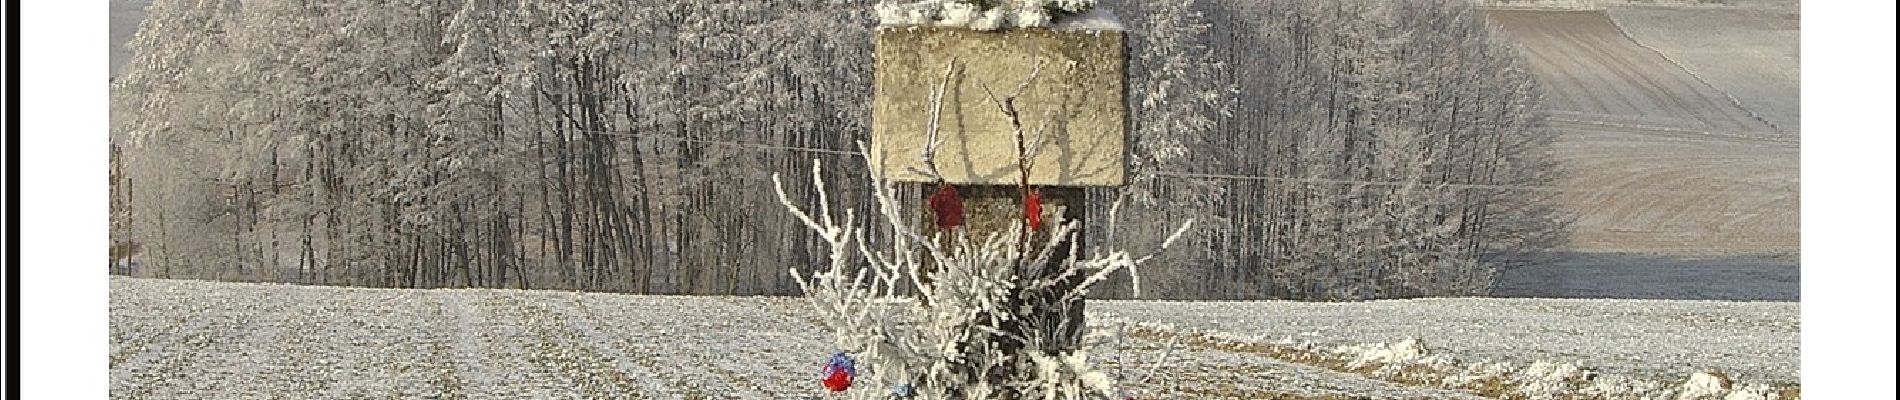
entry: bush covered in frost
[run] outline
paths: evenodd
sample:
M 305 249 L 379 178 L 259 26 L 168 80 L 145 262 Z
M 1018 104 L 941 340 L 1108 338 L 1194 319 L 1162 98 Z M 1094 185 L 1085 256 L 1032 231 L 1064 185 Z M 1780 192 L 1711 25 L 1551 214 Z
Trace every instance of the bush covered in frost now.
M 1085 258 L 1075 251 L 1077 221 L 1054 220 L 1044 241 L 1041 234 L 1028 236 L 1023 224 L 1014 224 L 1008 231 L 976 238 L 963 229 L 951 230 L 947 241 L 940 235 L 927 235 L 911 222 L 921 220 L 898 206 L 893 185 L 879 179 L 878 166 L 868 158 L 875 200 L 883 222 L 894 232 L 888 245 L 874 247 L 849 209 L 841 218 L 832 212 L 819 166 L 814 166 L 812 182 L 819 196 L 816 209 L 807 212 L 792 202 L 775 173 L 774 184 L 781 202 L 823 239 L 830 249 L 828 266 L 803 277 L 795 267 L 791 271 L 837 346 L 859 361 L 857 389 L 850 389 L 851 398 L 981 399 L 986 398 L 1090 399 L 1119 398 L 1114 377 L 1092 367 L 1089 353 L 1115 336 L 1103 329 L 1073 338 L 1067 332 L 1080 332 L 1081 318 L 1047 318 L 1067 315 L 1096 283 L 1121 270 L 1137 277 L 1136 268 L 1154 256 L 1134 257 L 1124 251 L 1109 248 Z M 1190 225 L 1184 224 L 1161 247 L 1173 242 Z M 1067 243 L 1071 257 L 1058 256 L 1058 247 Z

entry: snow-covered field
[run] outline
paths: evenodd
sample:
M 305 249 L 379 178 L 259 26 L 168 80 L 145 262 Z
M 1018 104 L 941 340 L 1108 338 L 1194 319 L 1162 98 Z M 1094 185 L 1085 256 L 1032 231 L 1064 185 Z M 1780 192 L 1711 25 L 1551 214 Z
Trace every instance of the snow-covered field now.
M 1416 337 L 1427 347 L 1460 359 L 1477 360 L 1562 362 L 1591 367 L 1607 373 L 1654 378 L 1684 377 L 1709 368 L 1719 368 L 1744 379 L 1790 384 L 1799 382 L 1799 303 L 1574 299 L 1491 299 L 1487 298 L 1398 300 L 1345 303 L 1311 302 L 1183 302 L 1109 301 L 1099 308 L 1104 314 L 1183 327 L 1255 336 L 1265 341 L 1290 340 L 1337 346 L 1374 343 L 1393 343 Z
M 549 398 L 758 399 L 825 398 L 815 381 L 818 365 L 832 348 L 796 298 L 675 297 L 502 290 L 392 290 L 115 278 L 111 279 L 111 394 L 114 399 L 255 398 Z M 1689 388 L 1682 383 L 1697 371 L 1721 370 L 1738 389 L 1780 390 L 1798 382 L 1798 304 L 1695 301 L 1486 299 L 1438 299 L 1352 303 L 1111 301 L 1091 303 L 1092 324 L 1126 328 L 1121 348 L 1095 356 L 1110 368 L 1146 369 L 1168 354 L 1154 378 L 1130 386 L 1143 398 L 1498 398 L 1511 393 L 1530 398 L 1578 398 L 1592 393 L 1613 398 L 1672 398 Z

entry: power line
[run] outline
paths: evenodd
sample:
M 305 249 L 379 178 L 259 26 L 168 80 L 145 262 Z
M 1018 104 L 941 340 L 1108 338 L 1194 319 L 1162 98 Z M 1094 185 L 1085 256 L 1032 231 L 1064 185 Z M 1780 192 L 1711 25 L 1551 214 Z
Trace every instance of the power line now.
M 1473 190 L 1481 189 L 1502 190 L 1547 191 L 1561 191 L 1565 189 L 1542 186 L 1512 185 L 1458 184 L 1419 182 L 1387 181 L 1372 181 L 1317 178 L 1297 178 L 1205 173 L 1170 171 L 1159 171 L 1155 175 L 1191 178 L 1231 180 L 1268 181 L 1321 184 L 1399 187 L 1407 186 L 1438 187 Z
M 1527 185 L 1466 184 L 1419 182 L 1387 181 L 1374 181 L 1316 178 L 1296 178 L 1170 171 L 1159 171 L 1155 175 L 1187 178 L 1252 181 L 1270 181 L 1315 184 L 1394 187 L 1415 186 L 1427 188 L 1443 188 L 1463 190 L 1523 191 L 1536 192 L 1608 194 L 1613 193 L 1634 193 L 1680 195 L 1706 195 L 1739 193 L 1743 192 L 1756 193 L 1764 192 L 1757 190 L 1690 190 L 1668 189 L 1634 189 L 1630 188 L 1612 189 L 1584 189 Z

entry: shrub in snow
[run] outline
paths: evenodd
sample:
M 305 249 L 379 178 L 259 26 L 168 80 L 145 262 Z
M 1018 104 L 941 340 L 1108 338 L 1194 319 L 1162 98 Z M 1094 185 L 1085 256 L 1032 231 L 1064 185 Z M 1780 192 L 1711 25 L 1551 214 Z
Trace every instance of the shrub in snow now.
M 1735 379 L 1720 370 L 1694 373 L 1678 386 L 1679 391 L 1673 399 L 1680 400 L 1780 400 L 1783 394 L 1768 385 L 1758 384 L 1737 384 Z
M 1387 344 L 1378 344 L 1343 346 L 1335 349 L 1335 353 L 1344 354 L 1352 359 L 1348 363 L 1348 368 L 1356 368 L 1373 364 L 1390 364 L 1411 362 L 1425 357 L 1428 352 L 1420 340 L 1416 338 L 1409 338 L 1403 341 Z
M 949 238 L 926 234 L 914 223 L 920 216 L 899 207 L 892 184 L 881 180 L 877 163 L 870 162 L 873 192 L 881 219 L 893 231 L 889 243 L 873 247 L 848 209 L 840 219 L 831 209 L 818 164 L 813 167 L 813 183 L 818 197 L 815 209 L 808 212 L 795 204 L 786 194 L 777 175 L 773 180 L 781 203 L 824 240 L 830 249 L 828 266 L 806 277 L 793 268 L 792 273 L 836 345 L 859 362 L 854 386 L 867 389 L 846 391 L 851 399 L 889 398 L 892 388 L 901 387 L 916 399 L 1038 398 L 1045 399 L 1101 399 L 1117 395 L 1114 378 L 1092 367 L 1089 350 L 1109 342 L 1116 334 L 1102 330 L 1088 332 L 1070 343 L 1066 332 L 1079 332 L 1080 319 L 1046 317 L 1069 314 L 1094 285 L 1122 270 L 1135 273 L 1135 268 L 1154 256 L 1136 257 L 1117 249 L 1106 249 L 1085 257 L 1076 250 L 1078 222 L 1055 219 L 1042 229 L 1051 234 L 1027 236 L 1022 224 L 1013 224 L 1007 231 L 976 238 L 963 229 L 952 230 Z M 1184 223 L 1161 247 L 1166 248 L 1189 227 Z M 1068 243 L 1069 257 L 1058 256 L 1058 244 Z M 914 290 L 914 301 L 904 294 Z
M 1732 382 L 1727 375 L 1719 372 L 1697 372 L 1689 377 L 1681 386 L 1682 390 L 1676 398 L 1680 400 L 1686 400 L 1721 399 L 1732 388 Z
M 1781 399 L 1780 393 L 1766 385 L 1756 384 L 1743 385 L 1736 388 L 1723 397 L 1723 400 L 1777 400 Z
M 1506 380 L 1518 385 L 1512 392 L 1532 399 L 1562 398 L 1576 391 L 1576 383 L 1583 380 L 1589 371 L 1570 363 L 1542 361 L 1535 361 L 1524 369 L 1516 372 Z

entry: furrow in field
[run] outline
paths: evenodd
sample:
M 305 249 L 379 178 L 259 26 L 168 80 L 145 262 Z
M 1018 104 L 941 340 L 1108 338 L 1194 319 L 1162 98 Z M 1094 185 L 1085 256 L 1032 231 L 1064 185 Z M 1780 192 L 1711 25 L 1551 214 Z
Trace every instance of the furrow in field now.
M 446 346 L 435 332 L 441 319 L 436 303 L 429 298 L 433 293 L 425 291 L 397 290 L 378 290 L 365 293 L 370 300 L 353 302 L 344 308 L 343 326 L 351 328 L 335 339 L 346 341 L 340 347 L 359 362 L 347 365 L 357 374 L 381 377 L 377 379 L 363 379 L 359 376 L 348 376 L 342 380 L 350 383 L 342 398 L 450 398 L 461 386 L 452 366 L 443 365 L 442 359 Z
M 1715 131 L 1746 132 L 1755 135 L 1776 135 L 1777 129 L 1734 100 L 1663 54 L 1636 42 L 1602 11 L 1546 11 L 1490 10 L 1486 14 L 1501 26 L 1520 46 L 1552 100 L 1552 110 L 1579 113 L 1593 120 L 1647 124 Z
M 1614 7 L 1608 11 L 1487 10 L 1485 14 L 1516 42 L 1547 94 L 1551 124 L 1560 134 L 1555 153 L 1562 176 L 1552 185 L 1566 189 L 1556 198 L 1561 210 L 1576 220 L 1568 250 L 1691 256 L 1774 256 L 1799 253 L 1799 161 L 1797 91 L 1793 27 L 1781 10 L 1672 9 L 1661 7 Z M 1723 63 L 1734 57 L 1736 66 Z
M 1798 137 L 1800 121 L 1800 16 L 1796 8 L 1755 7 L 1676 8 L 1672 7 L 1616 7 L 1605 11 L 1610 20 L 1635 43 L 1658 54 L 1724 95 L 1725 99 L 1774 127 L 1785 136 Z
M 240 334 L 230 336 L 224 351 L 210 352 L 193 364 L 179 368 L 193 371 L 198 378 L 219 384 L 206 387 L 190 387 L 189 395 L 206 398 L 233 399 L 272 399 L 275 389 L 262 379 L 270 365 L 267 361 L 283 350 L 277 341 L 295 303 L 286 299 L 291 293 L 287 291 L 265 291 L 247 299 L 257 308 L 246 308 L 246 312 L 228 321 Z
M 195 372 L 190 366 L 220 348 L 234 336 L 242 335 L 248 327 L 234 325 L 234 321 L 241 321 L 247 316 L 246 305 L 237 299 L 214 293 L 204 293 L 199 295 L 196 307 L 185 305 L 166 309 L 166 314 L 181 321 L 176 324 L 177 328 L 134 340 L 142 344 L 127 347 L 138 350 L 111 368 L 108 393 L 115 399 L 173 398 L 177 392 L 189 395 L 199 388 L 208 386 L 207 382 L 182 379 Z M 165 288 L 175 288 L 184 284 L 170 283 L 166 285 L 153 285 Z M 178 291 L 166 295 L 180 295 Z
M 663 369 L 648 353 L 627 352 L 614 345 L 625 339 L 605 333 L 600 327 L 610 323 L 599 318 L 580 297 L 570 302 L 555 302 L 548 305 L 576 335 L 574 343 L 587 348 L 612 362 L 615 372 L 614 377 L 625 380 L 625 386 L 645 395 L 657 398 L 682 397 L 686 394 L 673 380 L 678 378 L 673 375 L 684 371 Z
M 724 298 L 640 297 L 589 295 L 584 305 L 603 320 L 619 321 L 612 324 L 598 324 L 606 337 L 616 338 L 608 347 L 624 354 L 641 354 L 650 359 L 649 368 L 663 373 L 672 385 L 687 393 L 686 398 L 747 399 L 801 398 L 816 395 L 815 381 L 801 382 L 765 365 L 782 365 L 784 355 L 777 350 L 784 344 L 795 343 L 777 335 L 760 333 L 785 328 L 775 323 L 757 321 L 765 312 L 762 308 L 736 306 Z
M 485 335 L 477 326 L 485 318 L 472 312 L 464 292 L 444 292 L 431 295 L 437 306 L 438 316 L 448 322 L 450 329 L 440 330 L 447 347 L 445 358 L 451 364 L 459 386 L 457 392 L 467 394 L 500 393 L 503 382 L 486 362 L 492 347 L 505 345 Z
M 1558 158 L 1563 175 L 1558 185 L 1573 189 L 1558 196 L 1559 204 L 1578 218 L 1572 238 L 1573 248 L 1584 251 L 1632 251 L 1704 256 L 1793 253 L 1799 251 L 1799 148 L 1785 143 L 1707 135 L 1688 135 L 1640 128 L 1559 123 L 1565 134 L 1558 143 Z
M 602 383 L 590 375 L 607 363 L 567 347 L 555 334 L 559 321 L 537 305 L 548 300 L 542 292 L 468 291 L 463 293 L 474 299 L 475 313 L 486 317 L 478 329 L 486 333 L 498 351 L 491 354 L 490 363 L 495 366 L 503 383 L 497 392 L 488 393 L 495 398 L 523 397 L 540 398 L 567 397 L 583 397 L 586 393 L 607 390 L 594 385 Z

